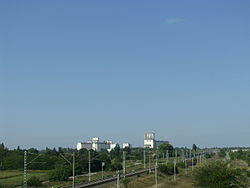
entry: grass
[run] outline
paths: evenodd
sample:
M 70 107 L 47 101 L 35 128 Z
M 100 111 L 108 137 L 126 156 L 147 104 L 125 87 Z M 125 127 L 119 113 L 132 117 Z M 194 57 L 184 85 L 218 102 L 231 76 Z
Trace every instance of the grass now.
M 23 181 L 23 172 L 21 171 L 0 171 L 0 184 L 6 187 L 16 187 L 22 185 Z M 36 176 L 40 178 L 42 181 L 45 180 L 46 180 L 47 172 L 48 171 L 28 171 L 28 178 L 32 176 Z
M 12 177 L 17 176 L 19 176 L 23 173 L 20 171 L 14 170 L 12 171 L 0 171 L 0 179 L 3 179 Z

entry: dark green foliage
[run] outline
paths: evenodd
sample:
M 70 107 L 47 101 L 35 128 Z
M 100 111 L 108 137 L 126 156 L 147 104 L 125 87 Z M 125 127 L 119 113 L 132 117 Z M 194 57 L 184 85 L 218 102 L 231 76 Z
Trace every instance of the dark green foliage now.
M 110 165 L 110 170 L 112 171 L 121 170 L 122 168 L 122 164 L 117 162 L 114 162 L 114 163 Z
M 163 173 L 167 175 L 174 175 L 174 165 L 171 163 L 170 163 L 166 165 L 162 164 L 158 166 L 158 170 Z M 178 168 L 176 165 L 176 174 L 178 174 Z
M 250 151 L 244 151 L 240 150 L 236 152 L 231 152 L 230 155 L 231 159 L 238 159 L 246 161 L 248 164 L 249 167 L 250 165 Z
M 118 144 L 114 149 L 112 149 L 110 153 L 112 159 L 113 158 L 121 158 L 122 156 L 122 152 Z
M 34 176 L 30 177 L 32 178 L 29 178 L 27 182 L 28 186 L 37 187 L 43 186 L 42 185 L 42 183 L 38 177 Z
M 0 183 L 0 188 L 4 188 L 5 187 L 1 184 Z
M 164 154 L 165 155 L 167 151 L 169 152 L 169 156 L 173 156 L 173 151 L 174 149 L 172 145 L 168 143 L 164 143 L 160 145 L 159 145 L 158 149 L 160 155 L 161 153 L 161 155 Z
M 193 144 L 192 146 L 192 150 L 196 151 L 197 149 L 197 148 L 196 144 Z
M 218 152 L 218 156 L 221 158 L 227 157 L 226 156 L 226 151 L 223 149 L 222 149 Z
M 12 169 L 10 170 L 15 169 L 22 169 L 23 167 L 23 153 L 22 151 L 14 150 L 13 151 L 9 151 L 6 155 L 6 156 L 3 160 L 3 169 Z
M 180 168 L 185 168 L 185 162 L 183 161 L 181 161 L 177 163 L 176 166 Z M 188 167 L 188 162 L 186 160 L 186 167 Z
M 250 171 L 246 171 L 247 177 L 250 177 Z
M 242 188 L 247 187 L 247 181 L 245 173 L 243 173 L 243 171 L 239 169 L 232 169 L 228 167 L 227 163 L 220 161 L 217 161 L 210 163 L 207 165 L 200 168 L 196 169 L 194 176 L 198 186 L 202 188 Z
M 127 154 L 126 152 L 127 159 L 140 160 L 144 159 L 143 158 L 143 150 L 145 149 L 141 148 L 135 148 L 131 149 L 131 150 L 130 154 Z
M 206 153 L 205 156 L 207 159 L 210 158 L 214 157 L 215 153 Z
M 130 180 L 127 178 L 126 178 L 122 180 L 122 182 L 124 186 L 124 188 L 128 188 L 128 187 Z
M 62 167 L 59 167 L 49 172 L 49 180 L 52 181 L 63 181 L 68 180 L 68 179 L 71 174 L 71 172 L 69 168 L 61 166 Z

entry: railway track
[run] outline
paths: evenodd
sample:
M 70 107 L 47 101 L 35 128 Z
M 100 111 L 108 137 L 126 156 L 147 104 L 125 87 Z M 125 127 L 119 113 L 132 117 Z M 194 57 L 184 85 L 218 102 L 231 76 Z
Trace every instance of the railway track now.
M 117 180 L 117 176 L 111 176 L 113 177 L 108 177 L 104 179 L 97 180 L 89 182 L 80 183 L 75 185 L 75 188 L 82 188 L 91 187 L 103 184 L 112 182 Z M 149 171 L 149 169 L 142 169 L 144 170 L 140 170 L 126 174 L 126 177 L 130 177 L 145 173 L 148 173 Z M 72 188 L 72 185 L 68 186 L 62 187 L 65 188 Z M 153 169 L 155 168 L 151 168 L 151 171 L 155 170 Z M 121 178 L 123 178 L 123 175 L 121 175 Z

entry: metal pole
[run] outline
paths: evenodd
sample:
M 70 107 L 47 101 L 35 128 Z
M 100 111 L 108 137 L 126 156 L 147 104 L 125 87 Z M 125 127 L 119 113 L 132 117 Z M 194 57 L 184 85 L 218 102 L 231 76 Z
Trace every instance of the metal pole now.
M 158 150 L 156 148 L 156 167 L 158 164 Z
M 148 152 L 149 160 L 149 173 L 151 173 L 151 166 L 150 155 L 150 151 Z
M 176 161 L 178 161 L 177 156 L 178 158 L 177 151 L 178 150 L 175 150 L 175 157 Z
M 126 154 L 124 150 L 123 153 L 123 174 L 125 180 L 126 172 Z
M 155 165 L 155 188 L 159 187 L 158 186 L 157 172 L 157 165 Z
M 75 188 L 75 153 L 73 151 L 73 166 L 72 164 L 73 168 L 73 188 Z
M 176 183 L 176 159 L 174 159 L 174 180 Z
M 24 165 L 23 180 L 23 188 L 27 188 L 27 152 L 25 149 L 24 154 Z
M 145 154 L 145 150 L 144 148 L 143 153 L 144 165 L 144 170 L 146 167 L 146 159 L 144 158 L 146 158 Z
M 103 173 L 104 162 L 102 162 L 102 179 L 104 179 L 104 171 Z
M 194 160 L 193 155 L 191 159 L 192 161 L 191 160 L 192 166 L 192 170 L 193 172 L 194 164 Z
M 120 178 L 119 171 L 118 169 L 117 180 L 117 188 L 120 188 Z
M 90 150 L 88 151 L 89 157 L 89 181 L 91 181 L 91 157 Z
M 185 157 L 184 161 L 185 159 L 185 173 L 187 176 L 187 159 Z
M 168 149 L 166 153 L 167 156 L 166 165 L 169 161 L 169 153 Z
M 158 186 L 158 181 L 157 174 L 158 160 L 158 153 L 156 148 L 156 158 L 155 171 L 155 187 L 157 188 Z
M 199 164 L 199 156 L 197 152 L 196 151 L 196 156 L 197 164 L 196 164 L 198 168 Z

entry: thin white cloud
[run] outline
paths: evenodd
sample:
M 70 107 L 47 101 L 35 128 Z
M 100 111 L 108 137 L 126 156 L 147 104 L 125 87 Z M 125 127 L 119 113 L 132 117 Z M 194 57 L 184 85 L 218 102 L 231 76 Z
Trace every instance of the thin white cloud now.
M 186 21 L 182 18 L 170 18 L 166 20 L 168 24 L 173 24 L 182 22 Z

